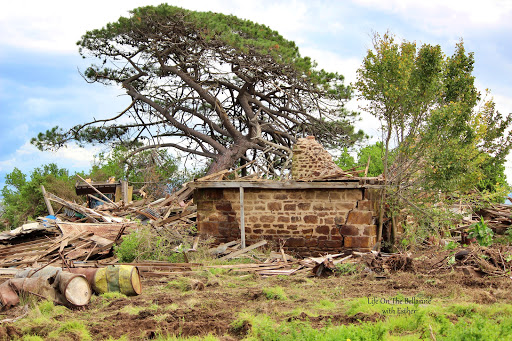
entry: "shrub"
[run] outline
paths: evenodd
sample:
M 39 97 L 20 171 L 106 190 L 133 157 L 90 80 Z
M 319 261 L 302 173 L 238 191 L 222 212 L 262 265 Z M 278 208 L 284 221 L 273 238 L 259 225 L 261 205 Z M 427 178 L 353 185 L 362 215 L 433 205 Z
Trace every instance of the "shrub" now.
M 481 217 L 481 221 L 470 226 L 468 237 L 472 238 L 476 238 L 479 245 L 484 246 L 490 246 L 492 243 L 493 231 L 488 227 L 483 218 L 484 217 Z

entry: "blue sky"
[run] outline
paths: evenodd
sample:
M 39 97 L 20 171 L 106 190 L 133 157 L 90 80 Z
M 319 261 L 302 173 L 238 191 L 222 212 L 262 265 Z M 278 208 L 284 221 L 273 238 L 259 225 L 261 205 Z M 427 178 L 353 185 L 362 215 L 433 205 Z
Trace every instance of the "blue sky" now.
M 0 116 L 2 120 L 0 127 L 0 187 L 3 187 L 5 175 L 17 167 L 26 173 L 36 167 L 51 162 L 74 171 L 89 169 L 94 155 L 100 151 L 99 147 L 81 149 L 72 145 L 56 153 L 37 151 L 29 142 L 30 138 L 56 125 L 66 128 L 96 118 L 110 117 L 123 110 L 128 101 L 119 88 L 88 84 L 81 77 L 78 70 L 84 70 L 91 61 L 82 59 L 78 54 L 76 42 L 86 30 L 102 27 L 108 22 L 114 21 L 135 7 L 158 4 L 163 1 L 103 1 L 91 0 L 86 2 L 62 1 L 20 1 L 3 4 L 0 14 Z M 302 55 L 310 56 L 323 68 L 344 74 L 348 82 L 354 81 L 356 71 L 371 44 L 372 33 L 390 31 L 400 38 L 419 43 L 440 44 L 446 55 L 451 55 L 457 42 L 462 38 L 467 50 L 475 53 L 476 64 L 474 73 L 480 91 L 489 88 L 499 111 L 506 114 L 512 111 L 512 0 L 466 1 L 409 1 L 399 0 L 293 1 L 265 0 L 261 1 L 189 0 L 168 3 L 189 9 L 222 12 L 264 24 L 280 32 L 284 37 L 297 43 Z M 363 114 L 358 126 L 374 137 L 378 137 L 378 122 L 370 116 Z M 507 165 L 508 180 L 512 183 L 512 157 Z M 350 108 L 357 109 L 358 103 L 354 100 L 349 103 Z

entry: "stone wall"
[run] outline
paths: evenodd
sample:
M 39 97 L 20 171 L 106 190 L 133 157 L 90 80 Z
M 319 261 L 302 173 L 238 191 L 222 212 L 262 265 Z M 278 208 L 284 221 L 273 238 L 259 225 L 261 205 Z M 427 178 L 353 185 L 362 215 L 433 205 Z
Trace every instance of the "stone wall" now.
M 293 148 L 292 167 L 292 178 L 296 180 L 309 180 L 343 177 L 345 172 L 334 163 L 330 154 L 325 150 L 321 144 L 317 142 L 313 136 L 309 136 L 306 138 L 299 138 Z
M 345 248 L 367 251 L 373 247 L 376 242 L 376 216 L 375 203 L 372 199 L 371 191 L 365 188 L 343 189 L 267 189 L 245 188 L 244 201 L 246 239 L 248 245 L 263 239 L 270 241 L 277 247 L 281 241 L 285 243 L 285 251 L 295 252 L 304 256 L 338 252 Z M 240 238 L 240 200 L 238 188 L 196 188 L 194 195 L 194 200 L 198 208 L 198 229 L 201 234 L 215 237 L 218 242 L 226 242 Z

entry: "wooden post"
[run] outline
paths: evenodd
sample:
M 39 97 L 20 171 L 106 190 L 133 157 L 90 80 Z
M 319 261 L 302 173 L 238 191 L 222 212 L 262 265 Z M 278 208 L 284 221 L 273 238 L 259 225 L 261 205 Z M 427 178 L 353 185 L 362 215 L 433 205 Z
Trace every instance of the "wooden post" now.
M 47 196 L 45 189 L 43 185 L 41 185 L 41 189 L 44 199 L 46 205 L 48 210 L 49 214 L 54 216 L 55 214 L 50 202 Z
M 124 205 L 126 205 L 129 203 L 128 196 L 128 182 L 125 180 L 121 180 L 121 184 L 122 198 Z
M 241 247 L 243 250 L 246 246 L 245 235 L 245 228 L 244 209 L 244 188 L 241 186 L 239 187 L 240 191 L 240 219 L 241 239 Z
M 368 172 L 369 168 L 371 155 L 369 155 L 368 158 L 367 164 L 365 170 L 364 176 L 367 177 Z

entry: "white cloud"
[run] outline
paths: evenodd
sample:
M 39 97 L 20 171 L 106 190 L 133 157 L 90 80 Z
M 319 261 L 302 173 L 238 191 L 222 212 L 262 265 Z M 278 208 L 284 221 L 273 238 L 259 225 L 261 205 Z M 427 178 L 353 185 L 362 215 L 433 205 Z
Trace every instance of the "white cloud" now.
M 85 170 L 90 168 L 95 155 L 100 151 L 100 147 L 95 147 L 81 148 L 76 145 L 72 144 L 55 152 L 44 152 L 40 151 L 28 141 L 12 153 L 7 160 L 0 161 L 0 172 L 10 172 L 15 167 L 19 168 L 22 172 L 27 173 L 35 167 L 50 163 L 56 163 L 59 167 L 68 169 L 72 171 Z
M 420 1 L 398 0 L 354 0 L 354 2 L 363 6 L 392 14 L 398 15 L 408 22 L 426 31 L 439 34 L 446 35 L 453 33 L 457 35 L 468 30 L 492 29 L 502 27 L 512 27 L 512 2 L 507 0 L 492 0 L 488 1 L 472 0 L 440 0 Z
M 90 0 L 83 4 L 78 2 L 57 0 L 52 1 L 51 5 L 47 2 L 36 0 L 4 2 L 0 14 L 0 45 L 13 46 L 25 49 L 75 54 L 77 50 L 76 43 L 87 30 L 100 28 L 111 22 L 117 21 L 120 16 L 129 16 L 128 11 L 141 6 L 161 4 L 162 0 L 130 0 L 116 1 Z M 250 2 L 210 0 L 190 1 L 178 0 L 171 4 L 193 10 L 229 13 L 267 25 L 281 33 L 288 39 L 299 41 L 301 37 L 300 31 L 306 29 L 309 20 L 306 2 L 298 1 L 284 1 L 279 2 L 267 1 L 263 4 L 259 2 Z

